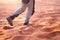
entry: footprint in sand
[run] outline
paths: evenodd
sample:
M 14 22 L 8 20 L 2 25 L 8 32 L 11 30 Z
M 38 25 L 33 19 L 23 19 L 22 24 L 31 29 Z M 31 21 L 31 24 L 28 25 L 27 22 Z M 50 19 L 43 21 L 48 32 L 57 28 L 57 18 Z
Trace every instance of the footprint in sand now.
M 6 30 L 9 29 L 13 29 L 15 27 L 12 26 L 6 25 L 2 28 Z
M 34 31 L 34 29 L 29 27 L 25 28 L 24 29 L 20 31 L 19 30 L 20 34 L 25 35 L 29 35 L 33 33 Z

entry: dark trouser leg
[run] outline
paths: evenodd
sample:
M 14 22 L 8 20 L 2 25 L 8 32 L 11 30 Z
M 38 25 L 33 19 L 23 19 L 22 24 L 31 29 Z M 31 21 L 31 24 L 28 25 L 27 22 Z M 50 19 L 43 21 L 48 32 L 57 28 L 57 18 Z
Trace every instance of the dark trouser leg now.
M 10 14 L 10 17 L 12 20 L 20 14 L 25 11 L 26 7 L 27 4 L 22 3 L 22 4 L 21 8 L 17 9 L 11 16 Z
M 26 6 L 28 7 L 28 11 L 26 15 L 26 19 L 24 25 L 27 25 L 29 22 L 30 17 L 33 15 L 34 11 L 34 0 L 30 0 L 30 3 Z
M 16 14 L 16 15 L 9 16 L 12 20 L 20 14 Z
M 33 7 L 32 16 L 34 14 L 35 10 L 35 0 L 33 0 Z
M 13 19 L 23 12 L 26 8 L 26 4 L 22 3 L 22 4 L 21 8 L 17 9 L 13 14 L 6 18 L 8 22 L 12 27 L 13 25 Z

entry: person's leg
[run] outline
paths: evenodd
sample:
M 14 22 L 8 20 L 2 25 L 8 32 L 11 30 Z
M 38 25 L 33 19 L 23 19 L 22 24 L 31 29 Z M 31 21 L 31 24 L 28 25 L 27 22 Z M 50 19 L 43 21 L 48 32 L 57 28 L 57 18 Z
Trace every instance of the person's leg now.
M 34 0 L 30 0 L 29 4 L 27 5 L 28 9 L 28 11 L 26 15 L 26 19 L 24 25 L 27 25 L 29 22 L 30 17 L 33 15 L 34 11 L 34 3 L 35 1 Z
M 26 8 L 26 4 L 22 3 L 22 4 L 21 8 L 17 9 L 10 17 L 13 19 L 23 12 L 24 12 Z
M 35 0 L 33 0 L 33 9 L 32 16 L 34 14 L 35 10 Z
M 12 22 L 15 17 L 16 17 L 23 12 L 24 12 L 24 11 L 26 8 L 26 4 L 22 3 L 22 4 L 21 8 L 17 9 L 13 14 L 6 18 L 8 22 L 11 26 L 13 26 L 13 22 Z

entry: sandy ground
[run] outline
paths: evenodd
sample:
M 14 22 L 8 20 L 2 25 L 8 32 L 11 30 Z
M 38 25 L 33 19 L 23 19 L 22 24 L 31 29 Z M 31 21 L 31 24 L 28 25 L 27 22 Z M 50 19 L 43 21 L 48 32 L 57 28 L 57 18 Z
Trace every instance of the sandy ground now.
M 10 26 L 6 20 L 6 16 L 7 17 L 12 14 L 15 10 L 21 6 L 21 0 L 0 0 L 0 40 L 60 40 L 60 0 L 36 0 L 35 7 L 35 12 L 33 16 L 31 17 L 30 22 L 28 25 L 23 25 L 26 15 L 27 10 L 16 18 L 14 20 L 14 26 L 13 27 L 15 28 L 11 29 L 7 29 L 5 28 Z M 18 21 L 17 22 L 17 20 L 18 20 Z

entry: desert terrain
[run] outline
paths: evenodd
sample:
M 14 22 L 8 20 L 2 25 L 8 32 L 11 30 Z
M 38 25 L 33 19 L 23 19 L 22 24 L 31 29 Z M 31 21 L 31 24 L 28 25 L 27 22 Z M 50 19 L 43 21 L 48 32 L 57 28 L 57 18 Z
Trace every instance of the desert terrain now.
M 26 10 L 26 11 L 21 14 L 17 17 L 15 18 L 13 22 L 14 26 L 10 26 L 7 21 L 6 18 L 7 17 L 13 13 L 14 11 L 20 7 L 21 7 L 21 0 L 0 0 L 0 40 L 60 40 L 60 0 L 35 0 L 35 12 L 33 16 L 31 16 L 30 21 L 31 22 L 27 25 L 23 25 L 26 15 L 27 9 Z M 7 28 L 9 27 L 14 27 L 12 28 Z

